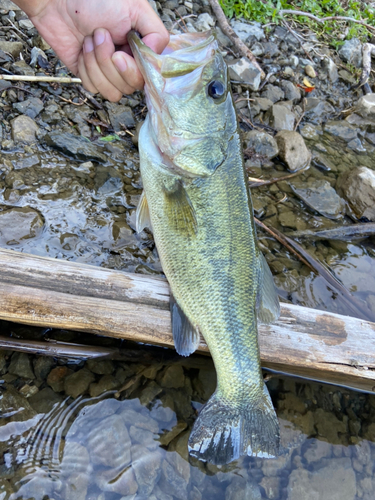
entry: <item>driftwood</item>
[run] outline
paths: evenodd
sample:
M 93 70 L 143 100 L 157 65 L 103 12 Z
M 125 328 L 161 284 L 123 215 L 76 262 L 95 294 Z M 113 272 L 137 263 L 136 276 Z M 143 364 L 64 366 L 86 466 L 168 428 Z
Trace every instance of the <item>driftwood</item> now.
M 169 308 L 169 287 L 164 279 L 127 273 L 0 249 L 0 318 L 20 323 L 87 332 L 168 347 L 173 347 Z M 271 325 L 260 325 L 259 332 L 262 364 L 265 368 L 299 376 L 348 386 L 368 391 L 375 391 L 375 324 L 357 319 L 282 303 L 280 320 Z M 207 346 L 202 338 L 198 352 L 208 353 Z

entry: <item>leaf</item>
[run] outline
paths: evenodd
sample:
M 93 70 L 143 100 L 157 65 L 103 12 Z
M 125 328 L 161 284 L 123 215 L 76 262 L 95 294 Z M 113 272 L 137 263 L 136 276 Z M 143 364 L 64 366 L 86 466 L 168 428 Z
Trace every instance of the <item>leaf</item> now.
M 304 78 L 303 81 L 303 83 L 306 87 L 311 88 L 315 88 L 315 86 L 309 82 L 310 81 L 306 78 Z
M 116 134 L 112 134 L 104 137 L 101 137 L 99 140 L 107 142 L 112 142 L 117 140 L 121 140 L 120 137 Z

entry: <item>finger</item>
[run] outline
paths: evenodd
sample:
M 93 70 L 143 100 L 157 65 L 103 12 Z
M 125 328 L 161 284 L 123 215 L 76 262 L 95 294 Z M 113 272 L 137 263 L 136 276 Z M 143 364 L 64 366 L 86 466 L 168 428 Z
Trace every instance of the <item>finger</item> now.
M 122 60 L 121 55 L 118 59 L 118 64 L 115 64 L 112 57 L 115 52 L 115 48 L 111 37 L 108 31 L 104 29 L 97 29 L 94 33 L 94 38 L 95 54 L 96 60 L 100 69 L 110 83 L 116 87 L 122 94 L 130 94 L 134 92 L 135 88 L 142 88 L 143 84 L 143 81 L 137 68 L 136 72 L 140 75 L 132 75 L 132 69 L 134 68 L 128 66 L 127 62 Z M 123 69 L 120 71 L 117 69 L 119 68 Z
M 112 61 L 117 70 L 118 74 L 123 80 L 128 85 L 133 89 L 132 93 L 135 89 L 140 90 L 144 87 L 144 81 L 142 76 L 133 57 L 122 51 L 119 51 L 114 53 L 112 57 Z
M 106 77 L 100 68 L 96 59 L 93 39 L 90 35 L 84 38 L 83 53 L 83 57 L 88 77 L 103 97 L 113 102 L 119 101 L 122 97 L 122 92 L 115 87 Z
M 78 57 L 78 70 L 77 75 L 81 78 L 83 87 L 90 92 L 94 93 L 94 94 L 98 93 L 98 91 L 91 81 L 88 75 L 86 70 L 84 61 L 83 52 L 81 51 Z
M 133 28 L 137 30 L 142 35 L 144 43 L 157 53 L 161 53 L 169 42 L 169 34 L 160 18 L 154 11 L 148 1 L 137 2 L 136 6 L 139 7 L 135 13 L 135 18 L 132 24 Z

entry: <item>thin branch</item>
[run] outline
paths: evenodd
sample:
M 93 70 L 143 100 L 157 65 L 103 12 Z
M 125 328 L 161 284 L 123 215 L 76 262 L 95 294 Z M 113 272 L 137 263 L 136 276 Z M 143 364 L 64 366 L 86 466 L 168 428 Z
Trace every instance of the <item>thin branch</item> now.
M 280 177 L 268 180 L 263 180 L 255 178 L 249 177 L 248 176 L 248 180 L 252 183 L 248 185 L 251 188 L 256 187 L 260 187 L 265 185 L 269 185 L 289 179 L 298 175 L 307 169 L 310 165 L 308 164 L 303 168 L 295 172 L 282 177 Z
M 331 16 L 323 18 L 319 18 L 313 14 L 301 11 L 295 10 L 280 10 L 278 13 L 283 20 L 284 18 L 284 14 L 287 14 L 307 17 L 312 19 L 318 23 L 322 24 L 327 21 L 331 21 L 334 20 L 350 22 L 360 24 L 371 30 L 375 31 L 375 27 L 361 20 L 357 20 L 351 17 L 343 16 Z
M 365 43 L 363 46 L 363 67 L 362 72 L 359 83 L 352 88 L 357 88 L 364 87 L 368 82 L 371 71 L 371 56 L 374 55 L 375 57 L 375 45 L 369 43 Z
M 37 82 L 44 82 L 67 83 L 82 83 L 81 79 L 77 78 L 65 77 L 61 77 L 39 76 L 32 76 L 10 75 L 0 75 L 0 80 L 16 81 Z
M 218 0 L 209 0 L 210 5 L 218 21 L 220 27 L 226 36 L 232 41 L 236 48 L 243 56 L 248 58 L 253 64 L 261 73 L 261 78 L 264 79 L 265 78 L 265 74 L 256 59 L 254 55 L 242 41 L 234 31 L 229 24 L 223 11 L 219 4 Z

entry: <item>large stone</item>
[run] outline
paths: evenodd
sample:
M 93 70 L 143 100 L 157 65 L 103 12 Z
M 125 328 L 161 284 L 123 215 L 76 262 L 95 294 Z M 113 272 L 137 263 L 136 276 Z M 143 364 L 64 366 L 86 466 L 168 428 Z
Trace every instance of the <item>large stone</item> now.
M 289 110 L 288 107 L 282 104 L 274 104 L 270 110 L 267 114 L 268 119 L 271 127 L 278 131 L 293 131 L 295 122 L 295 116 L 292 111 Z
M 10 0 L 0 0 L 0 10 L 1 14 L 6 14 L 10 11 L 19 11 L 22 9 Z
M 133 113 L 131 108 L 123 105 L 119 105 L 118 103 L 106 102 L 105 106 L 108 112 L 109 118 L 112 126 L 115 132 L 123 131 L 125 126 L 126 129 L 130 128 L 135 128 L 135 123 Z
M 138 487 L 132 467 L 125 467 L 120 470 L 116 469 L 102 470 L 96 474 L 95 478 L 97 486 L 103 491 L 117 493 L 123 496 L 120 498 L 129 498 L 134 499 L 134 495 L 137 491 Z
M 47 145 L 77 160 L 90 161 L 96 161 L 101 162 L 106 161 L 106 157 L 102 154 L 97 146 L 84 137 L 79 137 L 69 133 L 53 132 L 45 135 L 42 141 Z
M 0 40 L 0 48 L 3 52 L 8 53 L 12 55 L 14 59 L 18 58 L 20 54 L 23 49 L 23 44 L 20 42 L 12 42 L 8 41 Z
M 363 118 L 367 118 L 375 120 L 375 93 L 371 93 L 363 96 L 358 100 L 355 106 L 355 112 Z
M 12 374 L 23 378 L 30 379 L 35 379 L 35 375 L 32 368 L 31 361 L 28 355 L 24 353 L 19 353 L 15 352 L 12 356 L 11 362 L 8 371 Z
M 226 489 L 225 496 L 225 500 L 261 500 L 262 496 L 258 485 L 253 481 L 245 479 L 239 476 L 238 477 L 234 476 L 231 482 Z
M 258 91 L 261 80 L 261 73 L 257 67 L 250 61 L 246 58 L 243 58 L 229 62 L 228 66 L 229 72 L 229 76 L 231 80 L 237 81 L 248 84 L 253 91 Z
M 243 137 L 243 145 L 245 150 L 249 149 L 254 150 L 255 154 L 260 156 L 268 160 L 274 158 L 278 153 L 279 151 L 276 140 L 270 135 L 264 132 L 260 132 L 256 130 L 252 130 L 245 133 Z
M 342 139 L 347 142 L 357 138 L 358 137 L 358 133 L 357 129 L 345 121 L 328 121 L 324 126 L 324 131 L 329 134 Z
M 0 213 L 0 242 L 4 245 L 15 245 L 20 243 L 21 241 L 36 237 L 40 235 L 44 224 L 43 220 L 39 213 L 32 209 L 27 207 L 22 208 L 14 208 L 1 212 Z
M 167 367 L 160 381 L 161 387 L 172 388 L 177 388 L 184 387 L 185 382 L 185 378 L 182 366 L 177 364 Z
M 337 182 L 337 189 L 348 202 L 353 211 L 358 218 L 364 217 L 371 221 L 375 221 L 375 172 L 367 167 L 361 166 L 340 175 Z
M 308 464 L 317 462 L 319 463 L 323 458 L 327 458 L 331 456 L 332 452 L 332 446 L 330 443 L 316 439 L 308 440 L 308 446 L 304 454 L 304 458 Z
M 87 391 L 91 383 L 95 380 L 95 376 L 87 369 L 83 368 L 83 369 L 77 371 L 66 377 L 64 381 L 64 389 L 66 394 L 74 398 L 76 398 Z
M 279 148 L 279 156 L 287 165 L 290 171 L 297 171 L 309 164 L 311 158 L 311 154 L 305 144 L 304 140 L 300 134 L 294 131 L 280 131 L 275 138 Z
M 296 182 L 290 184 L 295 194 L 307 204 L 311 208 L 327 218 L 335 219 L 343 217 L 345 213 L 345 202 L 336 192 L 329 182 L 322 179 L 316 179 L 311 182 L 305 183 L 300 183 Z
M 285 95 L 283 90 L 279 87 L 269 84 L 263 92 L 262 94 L 262 98 L 266 98 L 270 100 L 274 103 L 275 103 L 283 99 L 284 99 Z
M 2 384 L 0 387 L 0 414 L 3 420 L 2 425 L 6 424 L 6 420 L 8 417 L 10 422 L 25 422 L 36 416 L 36 413 L 29 403 L 27 399 L 18 392 L 13 386 Z M 33 424 L 30 421 L 30 426 L 20 426 L 17 431 L 21 434 L 31 428 L 31 426 L 36 424 L 37 422 Z M 13 431 L 16 432 L 16 427 Z
M 349 458 L 342 458 L 334 460 L 330 459 L 325 459 L 319 464 L 323 467 L 313 472 L 302 469 L 297 469 L 293 470 L 289 477 L 289 481 L 287 491 L 288 493 L 287 500 L 353 500 L 356 496 L 356 476 L 351 466 L 351 462 Z
M 28 144 L 32 143 L 36 141 L 36 133 L 38 132 L 39 128 L 32 118 L 24 115 L 21 115 L 11 120 L 11 129 L 12 137 L 15 142 L 23 142 Z
M 60 366 L 53 368 L 48 375 L 47 380 L 47 384 L 56 392 L 62 392 L 64 389 L 64 380 L 68 375 L 72 373 L 72 370 L 69 369 L 65 366 Z
M 301 98 L 301 91 L 295 84 L 290 81 L 286 80 L 282 80 L 280 84 L 281 87 L 285 95 L 285 99 L 290 100 L 288 101 L 298 102 Z
M 199 15 L 197 20 L 194 24 L 196 29 L 201 32 L 208 31 L 215 26 L 215 20 L 208 13 L 204 13 Z
M 343 45 L 338 52 L 340 57 L 346 62 L 358 68 L 362 68 L 362 45 L 361 41 L 356 38 L 352 38 L 351 40 L 346 40 Z
M 342 444 L 343 440 L 342 438 L 347 432 L 347 416 L 343 416 L 343 420 L 339 420 L 334 413 L 328 412 L 322 409 L 323 408 L 318 408 L 314 413 L 315 425 L 318 432 L 318 435 L 328 440 L 333 444 Z
M 138 484 L 138 495 L 144 495 L 147 499 L 159 480 L 161 473 L 161 469 L 162 455 L 160 451 L 151 452 L 146 448 L 140 445 L 136 445 L 131 448 L 132 462 L 132 466 L 135 477 Z
M 320 124 L 326 121 L 329 117 L 335 113 L 335 108 L 331 104 L 324 100 L 317 98 L 307 98 L 306 100 L 305 115 L 305 119 L 309 122 L 316 124 Z

